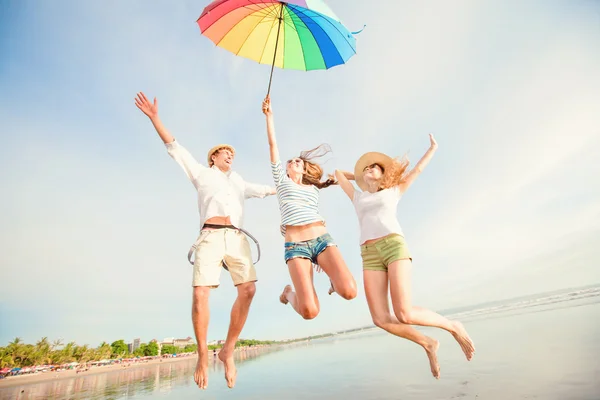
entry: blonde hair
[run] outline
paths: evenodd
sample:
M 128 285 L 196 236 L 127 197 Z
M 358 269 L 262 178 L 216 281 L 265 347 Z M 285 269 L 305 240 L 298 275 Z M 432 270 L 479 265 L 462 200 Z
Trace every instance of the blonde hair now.
M 321 181 L 323 174 L 323 170 L 321 166 L 312 160 L 323 157 L 328 153 L 332 152 L 331 147 L 327 144 L 322 144 L 312 149 L 301 152 L 299 158 L 303 160 L 304 164 L 304 172 L 302 180 L 302 183 L 306 185 L 313 185 L 320 189 L 326 188 L 337 183 L 333 175 L 330 174 L 325 181 Z
M 409 171 L 408 166 L 409 168 L 410 163 L 408 157 L 405 155 L 400 158 L 394 158 L 389 165 L 385 169 L 382 165 L 378 164 L 382 171 L 382 177 L 380 181 L 379 186 L 380 190 L 387 189 L 398 185 L 404 182 Z

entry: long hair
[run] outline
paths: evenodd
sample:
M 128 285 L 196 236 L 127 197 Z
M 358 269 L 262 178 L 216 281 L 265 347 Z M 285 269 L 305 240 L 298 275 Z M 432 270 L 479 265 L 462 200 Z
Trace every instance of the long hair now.
M 332 152 L 331 147 L 327 144 L 322 144 L 312 149 L 301 152 L 299 158 L 303 160 L 305 169 L 302 180 L 302 183 L 306 185 L 313 185 L 320 189 L 326 188 L 338 183 L 331 173 L 325 181 L 321 181 L 323 174 L 323 170 L 321 166 L 313 160 L 323 157 L 328 153 Z
M 405 155 L 400 158 L 394 158 L 390 164 L 385 168 L 378 164 L 383 172 L 381 180 L 379 186 L 380 190 L 387 189 L 398 185 L 403 183 L 409 170 L 408 168 L 410 164 L 408 157 Z

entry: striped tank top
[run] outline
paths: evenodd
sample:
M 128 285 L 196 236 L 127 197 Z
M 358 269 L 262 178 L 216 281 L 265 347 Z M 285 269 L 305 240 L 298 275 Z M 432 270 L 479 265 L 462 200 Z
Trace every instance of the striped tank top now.
M 285 235 L 286 229 L 286 225 L 297 226 L 305 225 L 316 222 L 324 222 L 324 218 L 319 215 L 319 189 L 313 185 L 309 186 L 299 185 L 291 180 L 282 166 L 281 161 L 277 161 L 277 163 L 271 163 L 272 172 L 275 183 L 278 200 L 281 216 L 281 225 L 280 230 L 282 235 Z

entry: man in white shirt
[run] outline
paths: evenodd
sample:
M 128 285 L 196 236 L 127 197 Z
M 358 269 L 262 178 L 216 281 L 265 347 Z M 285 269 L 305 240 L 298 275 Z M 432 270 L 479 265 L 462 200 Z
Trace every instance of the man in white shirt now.
M 208 359 L 207 334 L 209 319 L 209 307 L 208 302 L 210 289 L 218 287 L 222 265 L 228 270 L 237 289 L 238 295 L 231 312 L 230 324 L 226 341 L 218 356 L 225 366 L 225 377 L 228 385 L 231 389 L 235 385 L 236 371 L 233 356 L 235 345 L 246 320 L 255 291 L 256 272 L 252 260 L 250 248 L 247 238 L 238 228 L 242 228 L 243 212 L 243 203 L 245 199 L 255 197 L 262 198 L 276 193 L 274 187 L 246 183 L 241 176 L 230 170 L 236 151 L 232 146 L 224 144 L 213 147 L 209 152 L 207 159 L 208 167 L 199 164 L 187 150 L 179 144 L 163 125 L 158 115 L 158 106 L 156 98 L 152 104 L 141 91 L 135 100 L 138 108 L 149 117 L 157 132 L 167 148 L 168 153 L 184 170 L 186 174 L 197 190 L 200 219 L 200 234 L 191 251 L 195 254 L 193 273 L 193 296 L 192 319 L 198 346 L 198 361 L 195 373 L 195 380 L 200 389 L 206 389 L 208 382 Z

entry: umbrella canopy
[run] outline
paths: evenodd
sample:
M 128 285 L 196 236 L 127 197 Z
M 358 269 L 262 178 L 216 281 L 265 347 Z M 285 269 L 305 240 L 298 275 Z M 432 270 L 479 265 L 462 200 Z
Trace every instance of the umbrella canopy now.
M 283 69 L 308 70 L 327 69 L 344 63 L 356 53 L 356 42 L 354 36 L 342 24 L 339 19 L 322 0 L 291 0 L 284 2 L 273 0 L 216 0 L 207 6 L 197 21 L 202 33 L 217 45 L 237 55 L 265 64 L 269 64 Z

